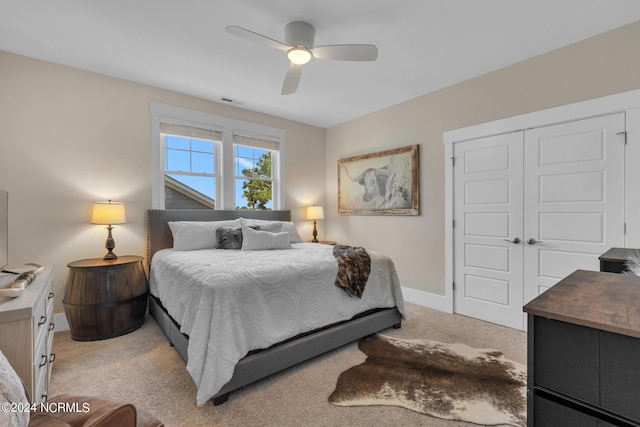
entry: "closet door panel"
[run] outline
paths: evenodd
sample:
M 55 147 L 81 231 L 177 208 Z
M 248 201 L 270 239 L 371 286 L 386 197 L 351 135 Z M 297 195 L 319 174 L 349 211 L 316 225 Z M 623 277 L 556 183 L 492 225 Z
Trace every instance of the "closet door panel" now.
M 624 135 L 618 134 L 626 129 L 624 113 L 610 115 L 533 129 L 525 132 L 524 141 L 524 305 L 528 302 L 569 274 L 578 269 L 599 270 L 598 256 L 614 246 L 624 247 Z
M 454 215 L 455 287 L 454 308 L 456 312 L 477 318 L 522 329 L 524 320 L 522 309 L 522 169 L 522 132 L 497 136 L 454 144 Z M 513 242 L 515 238 L 519 239 L 518 243 Z

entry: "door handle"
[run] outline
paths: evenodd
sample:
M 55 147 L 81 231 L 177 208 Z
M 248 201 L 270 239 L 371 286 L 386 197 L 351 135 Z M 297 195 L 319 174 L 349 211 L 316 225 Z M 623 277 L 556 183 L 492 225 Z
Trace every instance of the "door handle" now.
M 516 236 L 513 240 L 505 239 L 504 240 L 511 243 L 516 244 L 518 244 L 522 241 L 517 237 Z
M 529 245 L 533 245 L 537 243 L 543 243 L 543 241 L 534 239 L 535 238 L 531 238 L 527 240 L 527 242 Z

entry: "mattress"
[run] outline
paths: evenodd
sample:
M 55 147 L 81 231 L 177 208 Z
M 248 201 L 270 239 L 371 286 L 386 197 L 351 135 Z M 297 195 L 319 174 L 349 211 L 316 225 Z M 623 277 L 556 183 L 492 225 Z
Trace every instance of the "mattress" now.
M 300 334 L 351 318 L 355 315 L 376 308 L 397 307 L 404 318 L 404 304 L 395 265 L 389 257 L 370 251 L 371 271 L 362 298 L 352 297 L 335 285 L 338 267 L 330 245 L 297 242 L 291 249 L 254 251 L 211 249 L 180 251 L 165 249 L 158 251 L 153 257 L 150 270 L 150 293 L 159 298 L 169 314 L 181 325 L 181 332 L 189 336 L 187 369 L 198 387 L 197 402 L 201 407 L 232 378 L 235 366 L 249 351 L 263 349 Z

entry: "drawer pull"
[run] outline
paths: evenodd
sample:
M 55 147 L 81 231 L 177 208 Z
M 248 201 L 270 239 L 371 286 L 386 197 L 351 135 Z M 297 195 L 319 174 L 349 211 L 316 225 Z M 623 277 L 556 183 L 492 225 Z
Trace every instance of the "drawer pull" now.
M 54 330 L 55 326 L 55 323 L 53 322 L 51 322 L 49 327 L 49 331 L 50 331 Z
M 44 324 L 45 322 L 46 324 L 46 316 L 42 315 L 41 316 L 39 323 L 38 321 L 38 326 L 40 326 Z
M 54 297 L 54 292 L 50 292 L 48 296 L 48 299 L 50 299 Z
M 49 359 L 49 363 L 53 363 L 55 361 L 56 355 L 55 353 L 51 353 Z
M 41 364 L 40 362 L 39 367 L 42 367 L 46 365 L 48 361 L 48 359 L 47 355 L 42 355 L 41 358 Z
M 45 402 L 47 401 L 48 397 L 48 395 L 46 394 L 42 394 L 41 397 L 42 401 Z

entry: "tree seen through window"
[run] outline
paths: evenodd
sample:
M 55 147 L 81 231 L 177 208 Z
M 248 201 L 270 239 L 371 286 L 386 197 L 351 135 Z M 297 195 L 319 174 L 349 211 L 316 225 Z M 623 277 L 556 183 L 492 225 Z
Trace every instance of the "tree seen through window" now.
M 272 175 L 272 153 L 268 150 L 246 146 L 237 145 L 234 147 L 235 163 L 236 187 L 236 197 L 237 209 L 252 209 L 263 210 L 272 209 L 273 196 L 272 191 L 273 178 Z

